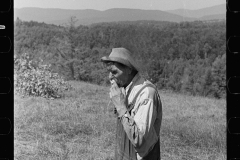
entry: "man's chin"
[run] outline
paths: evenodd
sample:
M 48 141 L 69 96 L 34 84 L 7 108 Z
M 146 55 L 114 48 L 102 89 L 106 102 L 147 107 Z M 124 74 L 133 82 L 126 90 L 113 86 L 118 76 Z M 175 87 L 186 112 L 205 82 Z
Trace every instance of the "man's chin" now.
M 124 87 L 122 85 L 118 84 L 118 86 L 119 88 Z
M 122 82 L 123 81 L 118 81 L 116 82 L 119 88 L 120 88 L 124 86 Z
M 123 86 L 119 83 L 117 83 L 117 85 L 119 88 Z
M 120 88 L 124 87 L 122 88 L 126 88 L 127 85 L 122 84 L 118 84 L 118 87 Z

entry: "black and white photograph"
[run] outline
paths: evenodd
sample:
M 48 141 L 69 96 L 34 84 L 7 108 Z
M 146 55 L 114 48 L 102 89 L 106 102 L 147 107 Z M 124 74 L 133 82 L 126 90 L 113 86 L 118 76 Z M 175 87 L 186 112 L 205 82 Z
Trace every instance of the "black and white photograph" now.
M 57 0 L 14 0 L 14 118 L 14 160 L 223 160 L 227 159 L 226 78 L 226 1 L 221 0 Z

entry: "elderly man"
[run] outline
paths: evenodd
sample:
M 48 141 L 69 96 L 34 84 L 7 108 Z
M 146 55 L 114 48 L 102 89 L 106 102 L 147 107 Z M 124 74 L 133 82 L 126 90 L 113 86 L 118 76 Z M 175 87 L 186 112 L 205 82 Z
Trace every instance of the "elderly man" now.
M 112 85 L 110 89 L 110 98 L 114 105 L 117 112 L 117 128 L 116 137 L 115 160 L 160 160 L 160 139 L 159 135 L 162 118 L 162 107 L 160 97 L 155 86 L 149 81 L 145 79 L 140 75 L 138 66 L 131 56 L 129 51 L 124 48 L 113 48 L 109 56 L 102 57 L 101 61 L 102 60 L 107 66 L 108 71 L 110 72 L 109 77 Z

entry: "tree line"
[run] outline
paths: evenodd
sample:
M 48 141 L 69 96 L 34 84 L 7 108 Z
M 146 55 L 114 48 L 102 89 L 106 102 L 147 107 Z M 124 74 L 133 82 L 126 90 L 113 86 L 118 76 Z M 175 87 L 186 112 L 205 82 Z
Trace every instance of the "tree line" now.
M 183 22 L 179 23 L 160 21 L 146 21 L 99 23 L 86 26 L 82 25 L 76 26 L 77 19 L 72 16 L 66 26 L 60 26 L 36 22 L 32 21 L 28 22 L 17 19 L 14 25 L 14 52 L 16 57 L 20 57 L 23 53 L 29 53 L 31 59 L 38 62 L 41 58 L 47 64 L 51 64 L 51 70 L 61 75 L 67 80 L 79 80 L 104 85 L 109 84 L 106 71 L 99 59 L 103 56 L 108 55 L 113 47 L 124 47 L 128 49 L 132 52 L 133 56 L 141 65 L 142 73 L 155 84 L 160 89 L 164 89 L 187 94 L 196 95 L 219 98 L 225 97 L 226 65 L 226 21 L 217 22 L 207 21 Z

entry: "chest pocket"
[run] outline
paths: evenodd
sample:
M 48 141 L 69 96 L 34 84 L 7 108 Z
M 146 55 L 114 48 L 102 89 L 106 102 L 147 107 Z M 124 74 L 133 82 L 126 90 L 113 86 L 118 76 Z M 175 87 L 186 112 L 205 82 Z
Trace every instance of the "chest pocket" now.
M 136 94 L 132 101 L 131 100 L 131 104 L 130 102 L 127 108 L 128 111 L 131 116 L 132 116 L 131 113 L 131 111 L 134 107 L 139 94 L 141 93 L 141 91 L 147 87 L 151 87 L 155 89 L 156 91 L 156 87 L 154 86 L 152 85 L 154 84 L 148 83 L 146 84 L 140 89 L 139 90 Z M 135 113 L 138 111 L 138 108 L 136 108 Z

